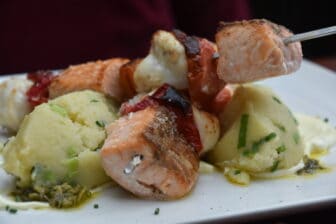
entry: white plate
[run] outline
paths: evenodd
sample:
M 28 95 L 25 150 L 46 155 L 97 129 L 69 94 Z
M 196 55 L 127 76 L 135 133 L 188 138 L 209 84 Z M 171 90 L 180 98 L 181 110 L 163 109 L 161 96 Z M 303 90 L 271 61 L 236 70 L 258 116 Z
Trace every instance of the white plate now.
M 307 209 L 336 202 L 336 171 L 317 175 L 313 178 L 299 177 L 284 179 L 253 181 L 249 187 L 240 187 L 230 184 L 221 174 L 201 175 L 199 180 L 193 192 L 188 196 L 180 200 L 163 202 L 157 201 L 148 201 L 135 198 L 129 194 L 117 187 L 105 191 L 98 197 L 92 200 L 79 209 L 67 210 L 35 210 L 19 211 L 14 216 L 5 211 L 0 211 L 0 223 L 32 223 L 37 224 L 70 223 L 172 223 L 229 220 L 238 220 L 255 218 L 292 212 L 302 209 Z M 293 75 L 276 78 L 261 82 L 271 87 L 294 112 L 301 112 L 312 115 L 318 115 L 322 117 L 328 117 L 332 125 L 336 126 L 336 74 L 304 60 L 300 70 Z M 334 147 L 328 158 L 330 164 L 336 165 L 336 148 Z M 153 215 L 155 208 L 160 208 L 159 215 Z M 92 208 L 95 203 L 100 204 L 98 209 Z

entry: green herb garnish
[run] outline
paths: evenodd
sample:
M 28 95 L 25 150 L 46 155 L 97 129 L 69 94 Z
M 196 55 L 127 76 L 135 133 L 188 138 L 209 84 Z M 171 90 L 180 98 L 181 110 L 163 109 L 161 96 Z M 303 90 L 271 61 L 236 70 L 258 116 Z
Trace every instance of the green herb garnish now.
M 15 197 L 15 201 L 18 202 L 22 202 L 22 200 L 20 196 L 16 195 Z
M 300 140 L 300 136 L 299 133 L 295 133 L 294 135 L 293 133 L 293 139 L 296 144 L 298 144 Z
M 79 164 L 79 160 L 78 157 L 71 157 L 73 158 L 66 159 L 60 162 L 67 168 L 67 172 L 65 177 L 65 181 L 67 182 L 71 182 L 73 179 L 73 177 L 77 175 L 78 171 Z
M 104 128 L 105 127 L 105 123 L 102 121 L 97 120 L 96 122 L 95 122 L 97 126 Z
M 276 160 L 276 162 L 275 160 L 271 168 L 270 169 L 271 173 L 272 172 L 276 171 L 280 162 L 280 160 Z
M 273 132 L 268 135 L 262 138 L 256 142 L 255 141 L 252 145 L 252 149 L 250 150 L 254 153 L 257 153 L 255 152 L 259 151 L 260 147 L 267 142 L 271 141 L 272 139 L 276 137 L 276 133 Z
M 276 133 L 273 132 L 264 137 L 253 143 L 251 148 L 252 149 L 243 151 L 243 155 L 245 156 L 249 156 L 253 155 L 259 151 L 261 146 L 267 142 L 268 142 L 275 138 L 276 137 Z
M 6 211 L 7 211 L 11 214 L 16 214 L 17 213 L 17 209 L 13 208 L 10 208 L 8 205 L 5 207 Z
M 99 102 L 99 100 L 93 99 L 89 102 L 95 102 L 93 103 Z
M 94 207 L 96 209 L 100 208 L 99 207 L 99 205 L 98 204 L 94 204 L 93 208 Z
M 158 215 L 160 212 L 160 208 L 156 208 L 154 212 L 154 215 Z
M 235 170 L 234 173 L 234 175 L 237 175 L 241 173 L 241 170 Z
M 272 99 L 277 102 L 277 103 L 282 104 L 282 103 L 277 97 L 273 96 L 272 95 Z
M 243 114 L 241 117 L 240 123 L 239 136 L 238 140 L 238 144 L 237 148 L 239 149 L 246 146 L 246 140 L 247 130 L 249 115 L 247 114 Z
M 290 115 L 293 119 L 296 125 L 298 125 L 298 122 L 293 113 L 289 110 L 288 111 Z
M 3 143 L 3 147 L 4 147 L 9 143 L 9 139 L 8 139 Z
M 247 157 L 247 156 L 251 156 L 252 154 L 253 153 L 249 150 L 244 150 L 242 154 Z
M 48 168 L 41 164 L 35 164 L 32 169 L 31 176 L 33 183 L 34 184 L 41 186 L 51 186 L 55 184 L 56 184 L 57 180 L 55 174 L 50 170 Z
M 50 103 L 49 106 L 50 104 L 50 109 L 55 112 L 59 114 L 64 117 L 66 117 L 68 115 L 66 110 L 62 107 L 58 105 Z
M 67 151 L 67 154 L 69 158 L 71 158 L 77 156 L 77 150 L 76 152 L 75 148 L 71 147 L 69 147 Z
M 274 124 L 277 128 L 283 132 L 286 132 L 286 128 L 282 125 L 277 123 L 274 123 Z
M 320 165 L 318 160 L 309 158 L 306 154 L 303 158 L 304 166 L 303 168 L 299 169 L 296 173 L 297 175 L 308 174 L 312 174 L 317 170 L 321 170 L 326 169 Z
M 66 208 L 73 207 L 79 204 L 89 198 L 93 194 L 87 188 L 77 184 L 59 183 L 59 184 L 47 187 L 34 184 L 32 186 L 25 188 L 21 188 L 17 186 L 11 194 L 15 196 L 19 195 L 23 202 L 30 201 L 44 201 L 49 203 L 51 207 L 58 208 Z
M 280 154 L 282 152 L 286 151 L 286 146 L 284 145 L 282 145 L 277 148 L 276 149 L 277 153 Z

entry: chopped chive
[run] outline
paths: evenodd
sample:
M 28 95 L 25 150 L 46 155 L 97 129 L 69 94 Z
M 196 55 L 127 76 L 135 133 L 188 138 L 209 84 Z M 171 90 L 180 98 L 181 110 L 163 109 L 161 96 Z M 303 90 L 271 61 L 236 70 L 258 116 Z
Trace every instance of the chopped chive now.
M 93 103 L 98 102 L 100 101 L 96 99 L 93 99 L 89 102 L 95 102 Z
M 272 172 L 276 171 L 280 162 L 280 160 L 276 160 L 276 162 L 275 160 L 271 168 L 270 169 L 271 173 Z
M 268 135 L 262 138 L 256 142 L 255 141 L 252 145 L 252 150 L 250 150 L 254 153 L 256 153 L 263 144 L 270 141 L 274 138 L 276 137 L 276 133 L 273 132 Z
M 297 133 L 293 134 L 293 139 L 296 144 L 298 144 L 300 139 L 300 135 L 296 132 Z
M 247 114 L 243 114 L 241 117 L 240 123 L 239 136 L 238 140 L 238 144 L 237 148 L 239 149 L 246 146 L 246 138 L 247 130 L 249 115 Z
M 263 138 L 262 141 L 267 142 L 268 142 L 276 137 L 276 133 L 273 132 Z
M 67 151 L 68 158 L 69 157 L 71 158 L 77 156 L 77 150 L 76 152 L 75 148 L 71 147 L 69 147 Z
M 324 122 L 327 123 L 329 122 L 329 119 L 328 118 L 324 118 Z
M 293 113 L 289 110 L 288 111 L 289 113 L 293 119 L 296 125 L 298 125 L 298 122 Z
M 10 140 L 8 139 L 3 143 L 3 147 L 4 147 L 8 144 Z
M 67 111 L 62 107 L 58 105 L 54 104 L 48 104 L 50 105 L 50 109 L 55 112 L 61 115 L 62 116 L 66 117 L 67 115 Z
M 237 175 L 241 173 L 241 170 L 235 170 L 234 173 L 234 175 Z
M 105 128 L 105 123 L 102 121 L 97 120 L 96 123 L 96 125 L 103 128 L 104 126 Z
M 282 104 L 282 103 L 277 97 L 273 96 L 272 95 L 273 100 L 280 104 Z
M 275 138 L 276 137 L 276 133 L 273 132 L 255 142 L 252 144 L 252 148 L 249 150 L 247 150 L 243 151 L 243 155 L 246 156 L 250 156 L 255 154 L 259 151 L 261 146 L 267 142 L 268 142 Z
M 283 132 L 286 132 L 286 128 L 282 125 L 277 123 L 274 123 L 274 124 L 277 128 Z
M 283 146 L 278 146 L 280 147 L 276 148 L 277 153 L 280 154 L 282 152 L 286 151 L 286 146 L 285 145 L 281 145 Z
M 158 215 L 160 212 L 160 208 L 156 208 L 154 212 L 154 215 Z
M 17 213 L 17 209 L 13 208 L 10 208 L 9 211 L 9 213 L 14 214 L 16 214 Z
M 20 196 L 16 195 L 15 198 L 16 203 L 17 202 L 21 202 L 22 200 Z
M 16 214 L 17 213 L 17 209 L 13 208 L 11 208 L 7 205 L 6 204 L 5 210 L 12 214 Z
M 98 204 L 94 204 L 93 208 L 94 207 L 96 209 L 100 208 L 99 207 L 99 205 Z
M 251 155 L 252 154 L 251 151 L 247 150 L 244 150 L 242 154 L 247 157 Z

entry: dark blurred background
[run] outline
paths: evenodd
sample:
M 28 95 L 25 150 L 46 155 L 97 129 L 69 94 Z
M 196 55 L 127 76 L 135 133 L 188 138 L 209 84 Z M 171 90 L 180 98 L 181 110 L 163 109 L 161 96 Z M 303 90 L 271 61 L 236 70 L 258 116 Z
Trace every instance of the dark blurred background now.
M 0 0 L 0 74 L 5 74 L 32 71 L 40 69 L 55 69 L 64 68 L 71 64 L 76 64 L 88 61 L 113 57 L 143 57 L 148 51 L 152 33 L 159 29 L 167 29 L 178 28 L 188 33 L 213 39 L 219 21 L 230 21 L 254 18 L 265 18 L 284 25 L 296 33 L 308 31 L 329 26 L 336 24 L 336 13 L 331 1 L 297 1 L 283 0 L 279 1 L 259 0 L 238 0 L 234 1 L 216 0 L 188 0 L 184 1 L 176 0 L 124 0 L 120 1 L 106 0 L 60 0 L 56 1 L 34 0 L 29 1 L 15 0 Z M 319 39 L 303 42 L 304 56 L 308 58 L 336 69 L 336 35 Z

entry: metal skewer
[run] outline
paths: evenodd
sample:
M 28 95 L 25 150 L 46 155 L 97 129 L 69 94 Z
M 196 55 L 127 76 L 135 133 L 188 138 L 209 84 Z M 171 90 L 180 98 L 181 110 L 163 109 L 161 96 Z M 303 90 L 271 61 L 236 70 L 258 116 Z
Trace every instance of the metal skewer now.
M 284 38 L 283 41 L 286 44 L 288 44 L 299 41 L 303 41 L 317 38 L 330 35 L 336 34 L 336 26 L 332 26 L 330 27 L 324 28 L 312 31 L 299 34 L 293 35 L 289 37 Z

